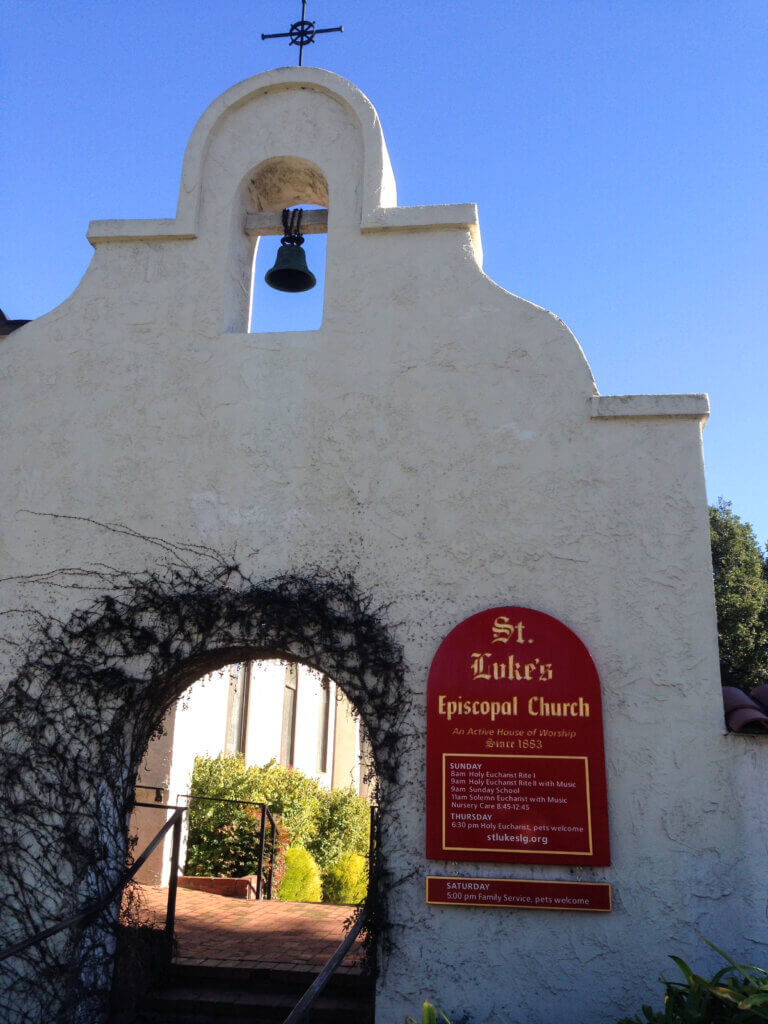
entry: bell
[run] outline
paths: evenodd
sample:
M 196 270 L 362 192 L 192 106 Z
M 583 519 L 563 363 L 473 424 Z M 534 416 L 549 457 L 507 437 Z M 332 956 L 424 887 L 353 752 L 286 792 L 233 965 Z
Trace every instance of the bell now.
M 285 209 L 281 212 L 284 232 L 274 265 L 265 276 L 265 281 L 270 287 L 283 292 L 295 293 L 307 291 L 315 286 L 317 278 L 308 270 L 305 253 L 302 247 L 304 238 L 301 232 L 302 209 Z
M 282 292 L 297 293 L 307 291 L 314 287 L 316 283 L 316 278 L 308 268 L 305 253 L 301 245 L 284 243 L 279 246 L 274 265 L 265 275 L 265 282 L 271 287 Z

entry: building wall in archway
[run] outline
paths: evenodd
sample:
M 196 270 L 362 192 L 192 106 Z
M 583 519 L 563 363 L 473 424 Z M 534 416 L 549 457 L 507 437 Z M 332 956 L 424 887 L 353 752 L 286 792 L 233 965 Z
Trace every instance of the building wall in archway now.
M 483 274 L 477 212 L 471 205 L 399 208 L 377 115 L 350 83 L 315 69 L 282 69 L 239 84 L 214 102 L 196 127 L 185 156 L 177 218 L 164 221 L 108 221 L 91 224 L 94 258 L 78 289 L 62 306 L 3 340 L 0 350 L 1 576 L 11 577 L 100 562 L 137 574 L 156 558 L 135 537 L 26 513 L 58 513 L 127 526 L 144 535 L 234 551 L 254 579 L 309 572 L 348 572 L 365 598 L 384 609 L 384 628 L 403 652 L 411 708 L 391 807 L 400 827 L 383 835 L 384 853 L 397 868 L 388 908 L 391 946 L 377 990 L 380 1021 L 398 1019 L 431 993 L 458 1016 L 539 1021 L 609 1020 L 638 1006 L 669 951 L 695 956 L 694 928 L 748 960 L 763 921 L 751 873 L 759 862 L 767 823 L 744 810 L 747 789 L 765 766 L 763 752 L 723 732 L 701 442 L 708 406 L 704 396 L 600 396 L 578 342 L 556 316 L 499 288 Z M 430 658 L 453 625 L 475 612 L 502 603 L 539 608 L 566 623 L 587 645 L 602 676 L 613 866 L 580 874 L 615 883 L 612 915 L 519 913 L 425 906 L 424 838 L 424 695 Z M 292 197 L 309 202 L 320 187 L 308 168 L 318 168 L 328 191 L 328 241 L 323 325 L 317 332 L 246 333 L 254 239 L 244 229 L 266 189 L 258 169 L 283 167 Z M 554 867 L 498 865 L 497 876 L 563 877 Z M 66 588 L 52 595 L 52 608 L 64 617 L 87 598 Z M 12 586 L 2 592 L 6 607 L 18 606 Z M 737 865 L 743 883 L 737 890 L 727 882 Z

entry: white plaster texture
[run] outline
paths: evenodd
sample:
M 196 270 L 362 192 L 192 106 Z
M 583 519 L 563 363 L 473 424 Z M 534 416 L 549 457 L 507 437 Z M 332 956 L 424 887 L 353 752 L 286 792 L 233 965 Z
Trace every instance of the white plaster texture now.
M 695 929 L 746 961 L 761 960 L 766 932 L 763 868 L 768 812 L 759 796 L 768 761 L 765 745 L 723 731 L 701 442 L 702 398 L 645 396 L 641 401 L 599 397 L 580 346 L 558 317 L 503 290 L 483 275 L 473 207 L 398 210 L 389 163 L 374 109 L 353 86 L 325 71 L 289 68 L 263 74 L 226 92 L 201 118 L 185 157 L 177 220 L 92 224 L 93 261 L 72 298 L 0 344 L 1 576 L 99 560 L 139 570 L 148 557 L 135 541 L 21 513 L 25 508 L 123 522 L 143 533 L 235 549 L 253 572 L 265 576 L 309 566 L 348 569 L 376 602 L 389 605 L 393 634 L 406 653 L 414 735 L 391 806 L 400 814 L 397 831 L 383 826 L 383 854 L 404 882 L 390 892 L 391 943 L 378 984 L 377 1019 L 391 1024 L 432 996 L 451 1014 L 481 1024 L 607 1024 L 651 998 L 673 952 L 706 967 L 711 960 Z M 605 879 L 615 886 L 612 914 L 428 907 L 423 900 L 426 872 L 489 875 L 489 865 L 427 863 L 424 857 L 424 691 L 429 663 L 441 639 L 464 617 L 498 604 L 520 604 L 548 612 L 576 632 L 591 651 L 602 680 L 613 864 L 603 869 L 498 865 L 497 877 Z M 253 241 L 243 227 L 261 200 L 247 187 L 265 161 L 296 157 L 318 169 L 328 189 L 329 215 L 324 319 L 318 332 L 246 334 Z

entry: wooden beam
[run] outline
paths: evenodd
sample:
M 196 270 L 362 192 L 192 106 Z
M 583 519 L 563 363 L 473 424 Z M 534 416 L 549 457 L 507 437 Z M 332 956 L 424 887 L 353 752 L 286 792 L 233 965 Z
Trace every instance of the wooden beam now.
M 270 235 L 283 236 L 282 212 L 262 212 L 247 214 L 245 224 L 245 233 L 249 235 L 264 236 Z M 301 229 L 303 235 L 327 233 L 328 211 L 322 209 L 304 211 L 302 218 Z

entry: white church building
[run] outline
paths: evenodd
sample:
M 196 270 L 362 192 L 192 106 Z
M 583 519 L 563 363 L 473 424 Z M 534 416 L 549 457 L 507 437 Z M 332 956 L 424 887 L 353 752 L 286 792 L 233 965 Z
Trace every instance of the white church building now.
M 24 936 L 25 955 L 0 961 L 0 1005 L 9 1024 L 105 1020 L 115 950 L 107 916 L 47 935 L 118 884 L 125 868 L 128 814 L 136 781 L 169 805 L 187 791 L 193 754 L 233 750 L 262 763 L 274 757 L 332 785 L 359 785 L 359 739 L 331 683 L 294 663 L 310 663 L 335 680 L 360 708 L 375 758 L 379 790 L 375 1020 L 392 1024 L 432 997 L 452 1019 L 488 1024 L 611 1024 L 661 993 L 655 982 L 676 954 L 706 974 L 723 965 L 703 935 L 745 964 L 765 959 L 768 750 L 760 738 L 728 732 L 723 718 L 702 441 L 710 404 L 704 394 L 601 395 L 581 346 L 558 316 L 497 286 L 484 272 L 478 212 L 473 204 L 401 207 L 377 111 L 353 84 L 318 68 L 272 70 L 231 87 L 202 114 L 185 151 L 176 217 L 92 222 L 93 260 L 77 290 L 62 305 L 4 338 L 0 352 L 0 610 L 9 643 L 0 648 L 3 740 L 0 791 L 9 795 L 0 822 L 0 925 L 10 942 Z M 610 839 L 610 858 L 528 856 L 485 833 L 493 851 L 445 839 L 439 856 L 427 844 L 425 809 L 450 824 L 446 783 L 429 788 L 428 750 L 435 737 L 464 740 L 465 723 L 445 725 L 432 665 L 457 626 L 509 606 L 557 623 L 589 656 L 602 706 L 598 765 L 606 780 L 602 825 Z M 318 330 L 262 332 L 253 321 L 256 246 L 282 233 L 281 210 L 297 204 L 328 209 L 323 322 Z M 490 758 L 589 762 L 537 749 L 539 721 L 526 736 L 495 720 L 493 703 L 478 698 L 470 661 L 504 645 L 485 633 L 462 652 L 461 707 L 491 715 L 473 771 Z M 610 886 L 610 904 L 598 910 L 427 901 L 429 879 L 462 890 Z M 511 710 L 530 682 L 507 666 Z M 166 735 L 146 748 L 163 712 L 197 680 L 166 721 Z M 558 684 L 581 696 L 562 650 Z M 269 651 L 286 660 L 219 668 L 237 657 L 257 659 Z M 479 809 L 462 806 L 460 821 L 487 829 Z M 442 764 L 464 750 L 445 746 Z

